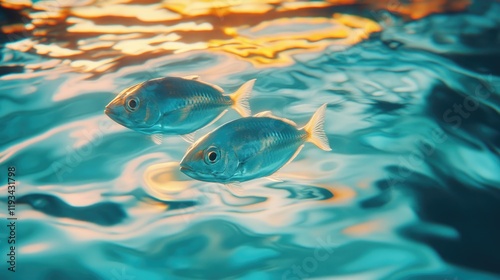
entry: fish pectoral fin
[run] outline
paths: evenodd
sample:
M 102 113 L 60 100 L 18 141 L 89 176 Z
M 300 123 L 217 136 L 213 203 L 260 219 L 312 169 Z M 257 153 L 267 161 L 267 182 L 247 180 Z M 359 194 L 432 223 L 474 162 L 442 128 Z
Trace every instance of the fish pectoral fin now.
M 182 77 L 183 79 L 190 80 L 199 80 L 200 78 L 200 76 L 198 75 L 192 75 L 188 76 Z
M 196 129 L 196 131 L 182 135 L 180 135 L 186 142 L 190 143 L 194 143 L 195 139 L 195 132 L 203 128 L 211 125 L 221 118 L 228 110 L 229 109 L 226 109 L 210 122 L 202 127 Z M 175 116 L 175 118 L 179 121 L 184 121 L 188 116 L 192 107 L 187 107 L 180 109 L 167 113 L 171 116 Z M 163 115 L 167 117 L 167 114 Z
M 283 118 L 273 115 L 271 111 L 265 111 L 258 113 L 253 116 L 256 117 L 266 117 L 275 119 L 280 120 L 291 125 L 296 126 L 297 126 L 297 124 L 291 120 L 284 118 Z
M 154 143 L 158 145 L 162 144 L 163 140 L 163 135 L 161 134 L 154 134 L 150 136 L 152 137 L 151 138 Z
M 161 125 L 166 126 L 170 125 L 168 124 L 170 123 L 164 123 L 165 120 L 170 119 L 174 119 L 178 122 L 183 121 L 188 117 L 193 108 L 194 107 L 189 105 L 182 108 L 180 108 L 170 111 L 164 113 L 161 118 L 163 120 Z
M 195 139 L 195 132 L 192 132 L 192 133 L 181 135 L 180 135 L 182 139 L 189 143 L 193 143 Z

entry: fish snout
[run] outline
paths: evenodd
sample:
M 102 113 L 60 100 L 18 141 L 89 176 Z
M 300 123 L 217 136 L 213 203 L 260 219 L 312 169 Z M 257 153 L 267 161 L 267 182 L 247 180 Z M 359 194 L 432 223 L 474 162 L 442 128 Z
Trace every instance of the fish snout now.
M 186 159 L 184 157 L 180 162 L 179 164 L 181 172 L 182 171 L 193 170 L 193 168 L 186 163 Z
M 107 116 L 116 122 L 120 124 L 125 124 L 125 121 L 123 117 L 125 112 L 120 107 L 116 105 L 114 101 L 112 101 L 105 107 L 104 112 Z
M 108 117 L 117 122 L 119 122 L 119 115 L 115 109 L 114 110 L 114 106 L 110 103 L 105 107 L 104 112 Z
M 110 115 L 114 115 L 118 114 L 120 110 L 118 109 L 121 107 L 123 107 L 124 99 L 125 98 L 121 95 L 118 95 L 107 104 L 104 111 L 108 116 Z
M 109 116 L 111 113 L 111 108 L 110 110 L 109 105 L 107 105 L 104 110 L 104 113 Z

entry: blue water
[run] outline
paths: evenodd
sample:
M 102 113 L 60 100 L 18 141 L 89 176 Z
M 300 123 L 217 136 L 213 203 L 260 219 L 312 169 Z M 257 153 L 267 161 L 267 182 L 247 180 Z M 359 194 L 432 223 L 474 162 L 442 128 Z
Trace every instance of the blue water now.
M 69 32 L 71 27 L 46 24 L 35 28 L 50 31 L 44 35 L 27 32 L 2 37 L 0 70 L 1 174 L 4 183 L 0 186 L 1 250 L 0 279 L 152 279 L 500 279 L 500 17 L 500 3 L 492 1 L 477 1 L 462 12 L 429 15 L 415 21 L 385 12 L 371 12 L 355 7 L 342 8 L 342 12 L 370 17 L 384 28 L 350 47 L 333 44 L 310 50 L 298 48 L 271 58 L 272 63 L 260 64 L 232 53 L 202 47 L 181 52 L 133 48 L 131 42 L 125 50 L 108 46 L 92 48 L 92 44 L 108 40 L 103 34 Z M 332 150 L 327 153 L 308 143 L 295 160 L 278 172 L 282 182 L 262 178 L 244 183 L 238 188 L 192 180 L 178 171 L 178 163 L 189 146 L 180 136 L 167 136 L 159 146 L 148 137 L 116 124 L 102 113 L 105 105 L 124 88 L 152 77 L 196 75 L 231 92 L 248 79 L 257 78 L 250 103 L 253 113 L 267 110 L 303 125 L 321 104 L 328 103 L 325 128 Z M 8 271 L 8 202 L 7 167 L 16 167 L 16 259 L 15 272 Z M 252 24 L 239 30 L 261 36 L 267 32 L 294 32 L 294 28 L 276 24 L 266 31 L 250 29 L 258 24 L 252 15 L 245 15 Z M 235 112 L 229 112 L 213 125 L 196 132 L 196 139 L 224 123 L 239 117 Z M 210 39 L 178 32 L 184 41 L 197 46 Z M 307 11 L 307 17 L 330 17 L 335 8 Z M 48 51 L 36 46 L 49 45 L 81 52 L 63 56 L 55 47 Z M 117 34 L 125 43 L 156 23 L 144 22 L 145 30 L 130 35 Z M 115 59 L 101 67 L 91 68 L 86 60 L 100 61 L 109 57 Z M 96 23 L 119 22 L 115 16 L 92 18 Z M 323 23 L 300 27 L 309 30 L 325 28 Z M 193 21 L 202 26 L 203 16 L 193 16 Z M 288 12 L 286 18 L 305 16 Z M 74 6 L 93 5 L 80 0 Z M 31 8 L 32 17 L 39 10 Z M 0 16 L 12 15 L 4 10 Z

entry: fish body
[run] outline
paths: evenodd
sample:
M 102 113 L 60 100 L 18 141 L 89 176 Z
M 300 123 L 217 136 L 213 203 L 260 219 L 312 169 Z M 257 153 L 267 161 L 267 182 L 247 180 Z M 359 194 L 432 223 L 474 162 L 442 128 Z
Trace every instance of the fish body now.
M 106 106 L 105 113 L 116 122 L 128 128 L 147 134 L 189 134 L 207 125 L 216 120 L 226 112 L 229 108 L 233 108 L 243 116 L 248 116 L 250 112 L 248 102 L 248 98 L 255 80 L 250 80 L 232 95 L 224 95 L 222 89 L 218 87 L 199 80 L 197 76 L 187 78 L 175 77 L 168 77 L 153 79 L 134 85 L 124 90 Z
M 316 112 L 311 120 L 304 128 L 300 129 L 290 120 L 274 117 L 268 112 L 251 117 L 243 118 L 232 121 L 221 126 L 198 140 L 188 151 L 180 163 L 181 171 L 192 178 L 203 181 L 224 183 L 224 184 L 248 181 L 256 178 L 270 176 L 294 158 L 299 153 L 305 142 L 311 142 L 326 150 L 331 150 L 323 130 L 323 121 L 326 105 L 324 105 Z

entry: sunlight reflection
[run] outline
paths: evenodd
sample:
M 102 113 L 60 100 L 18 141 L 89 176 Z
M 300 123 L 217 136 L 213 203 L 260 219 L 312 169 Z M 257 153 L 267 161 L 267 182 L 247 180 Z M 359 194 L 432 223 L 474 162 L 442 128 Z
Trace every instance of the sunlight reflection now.
M 127 26 L 119 24 L 105 25 L 99 25 L 89 20 L 73 17 L 67 19 L 68 23 L 73 24 L 67 28 L 68 32 L 77 33 L 99 33 L 103 34 L 110 33 L 120 34 L 137 32 L 144 33 L 167 33 L 175 31 L 201 31 L 212 30 L 213 26 L 209 23 L 205 22 L 199 24 L 194 22 L 185 22 L 173 25 L 151 25 L 145 26 L 137 25 Z
M 183 197 L 189 199 L 193 199 L 194 197 L 191 192 L 184 192 L 194 184 L 193 180 L 185 175 L 180 171 L 178 162 L 168 162 L 166 163 L 155 164 L 147 167 L 144 173 L 144 188 L 147 193 L 153 197 L 162 200 L 166 200 L 166 201 L 179 199 Z
M 11 25 L 2 27 L 3 33 L 32 32 L 37 38 L 50 37 L 54 40 L 34 39 L 31 44 L 26 43 L 8 46 L 23 52 L 33 51 L 38 54 L 56 58 L 63 57 L 76 60 L 70 64 L 77 71 L 99 73 L 105 72 L 121 65 L 124 56 L 149 56 L 153 54 L 158 56 L 206 49 L 231 54 L 258 67 L 283 67 L 294 63 L 293 55 L 320 51 L 331 45 L 350 46 L 368 38 L 372 33 L 381 31 L 382 27 L 375 20 L 358 16 L 337 13 L 330 17 L 309 16 L 309 12 L 305 13 L 299 17 L 287 17 L 287 11 L 318 11 L 335 6 L 362 5 L 371 11 L 388 10 L 408 18 L 417 19 L 436 12 L 464 10 L 471 1 L 451 1 L 443 0 L 431 2 L 411 1 L 373 1 L 337 0 L 308 2 L 300 1 L 254 0 L 250 1 L 232 0 L 208 1 L 151 1 L 144 5 L 137 1 L 94 1 L 87 0 L 55 1 L 39 1 L 33 4 L 29 1 L 5 0 L 1 6 L 17 9 L 25 8 L 33 5 L 28 13 L 32 23 Z M 58 38 L 56 28 L 64 28 L 72 35 Z M 286 30 L 285 26 L 296 26 L 296 30 Z M 247 17 L 249 24 L 243 24 L 246 20 L 240 21 Z M 371 17 L 379 18 L 372 13 Z M 254 19 L 251 15 L 260 17 Z M 100 57 L 98 61 L 92 58 Z
M 136 18 L 142 21 L 146 22 L 165 21 L 181 19 L 181 15 L 169 11 L 162 8 L 161 5 L 156 4 L 152 5 L 128 5 L 111 3 L 111 4 L 104 6 L 90 6 L 75 8 L 71 10 L 72 15 L 80 17 L 91 18 L 95 18 L 109 16 Z
M 343 233 L 348 235 L 355 236 L 366 235 L 370 234 L 379 229 L 382 227 L 381 222 L 377 221 L 367 221 L 369 222 L 365 222 L 353 225 L 348 227 L 343 230 Z
M 23 254 L 33 254 L 38 253 L 44 251 L 48 251 L 53 245 L 49 243 L 34 243 L 36 244 L 32 244 L 26 245 L 24 246 L 19 249 L 19 252 Z

